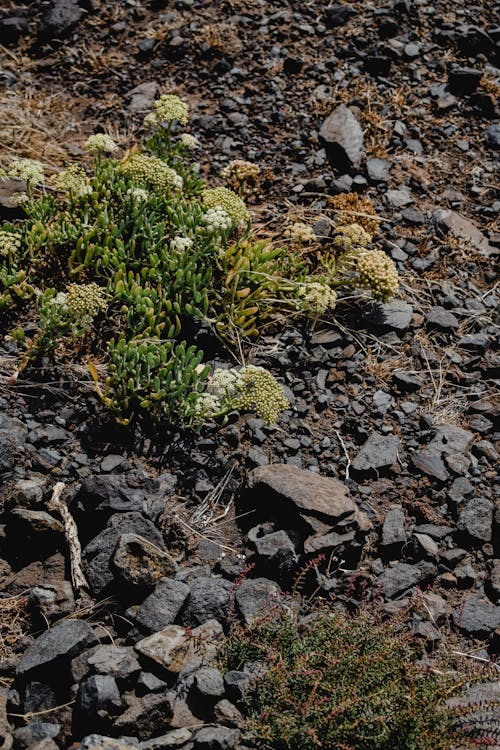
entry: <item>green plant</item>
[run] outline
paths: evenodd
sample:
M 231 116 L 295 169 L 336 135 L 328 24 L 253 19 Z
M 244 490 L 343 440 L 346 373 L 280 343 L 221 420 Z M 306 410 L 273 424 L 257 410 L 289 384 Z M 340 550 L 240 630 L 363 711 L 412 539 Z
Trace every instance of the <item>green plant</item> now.
M 351 617 L 325 607 L 311 613 L 302 627 L 291 612 L 267 615 L 246 627 L 236 625 L 225 643 L 222 656 L 224 669 L 241 669 L 246 662 L 259 662 L 264 669 L 248 694 L 244 706 L 248 728 L 257 747 L 269 750 L 314 750 L 321 747 L 330 750 L 446 750 L 471 746 L 463 729 L 463 718 L 467 711 L 454 711 L 446 707 L 448 697 L 463 691 L 465 681 L 440 663 L 433 669 L 419 664 L 420 646 L 402 628 L 401 623 L 392 621 L 380 622 L 365 611 Z
M 333 241 L 314 268 L 302 251 L 302 244 L 316 241 L 309 227 L 297 223 L 287 242 L 279 243 L 260 237 L 251 224 L 250 215 L 242 197 L 226 187 L 209 187 L 202 181 L 190 156 L 199 143 L 191 133 L 177 133 L 178 125 L 187 126 L 189 106 L 174 94 L 161 95 L 144 124 L 148 130 L 145 140 L 120 154 L 120 146 L 107 135 L 99 132 L 87 138 L 85 159 L 52 175 L 38 160 L 16 160 L 6 172 L 26 180 L 28 190 L 23 198 L 24 221 L 0 226 L 0 310 L 6 310 L 21 330 L 24 315 L 33 313 L 26 303 L 35 296 L 38 332 L 17 340 L 25 349 L 18 373 L 42 353 L 68 359 L 85 352 L 104 364 L 108 374 L 96 385 L 104 401 L 125 422 L 139 414 L 189 425 L 226 414 L 230 409 L 253 410 L 271 422 L 287 404 L 281 388 L 269 373 L 258 370 L 246 382 L 247 369 L 241 369 L 239 398 L 216 403 L 201 374 L 203 353 L 193 347 L 196 321 L 210 322 L 221 341 L 242 351 L 249 339 L 257 337 L 262 324 L 283 310 L 315 318 L 334 309 L 338 295 L 333 287 L 356 283 L 383 300 L 396 289 L 396 275 L 388 257 L 366 249 L 365 236 L 349 227 L 342 227 L 343 237 L 351 237 L 349 250 Z M 257 188 L 258 166 L 238 159 L 223 170 L 226 179 L 242 194 Z

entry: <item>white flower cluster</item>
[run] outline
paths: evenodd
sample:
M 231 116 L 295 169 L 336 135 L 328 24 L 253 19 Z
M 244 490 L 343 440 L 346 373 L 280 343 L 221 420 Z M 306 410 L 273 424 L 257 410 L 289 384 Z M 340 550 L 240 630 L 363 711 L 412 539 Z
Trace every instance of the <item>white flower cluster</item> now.
M 187 133 L 180 134 L 180 143 L 190 150 L 196 150 L 200 145 L 199 139 L 192 135 Z
M 28 159 L 17 159 L 12 162 L 8 171 L 8 178 L 24 180 L 27 183 L 36 184 L 44 182 L 44 169 L 43 165 L 40 161 Z
M 84 171 L 77 165 L 73 164 L 66 170 L 59 173 L 52 178 L 52 182 L 57 189 L 62 191 L 66 191 L 70 193 L 75 197 L 81 197 L 90 194 L 92 189 L 88 179 Z
M 185 250 L 190 249 L 193 245 L 193 240 L 187 237 L 183 237 L 179 236 L 172 239 L 170 244 L 172 249 L 180 252 L 184 252 Z
M 294 241 L 301 244 L 308 242 L 312 242 L 316 240 L 316 236 L 312 228 L 308 225 L 302 222 L 295 222 L 286 229 L 285 236 Z
M 89 153 L 96 154 L 104 152 L 110 154 L 114 153 L 118 150 L 118 146 L 112 138 L 106 134 L 100 133 L 89 136 L 84 146 Z
M 131 188 L 127 191 L 127 195 L 133 200 L 137 202 L 142 202 L 147 201 L 149 197 L 149 193 L 146 189 L 142 188 L 134 187 L 136 188 Z
M 239 379 L 240 381 L 240 372 L 234 368 L 228 369 L 218 368 L 213 373 L 208 383 L 207 390 L 208 393 L 215 396 L 221 401 L 234 398 L 237 394 Z
M 16 232 L 0 231 L 0 257 L 4 257 L 15 256 L 21 245 L 21 236 Z
M 199 394 L 195 409 L 196 416 L 203 419 L 209 419 L 214 417 L 214 416 L 222 411 L 222 405 L 220 400 L 215 395 L 208 393 Z
M 231 218 L 225 210 L 221 207 L 216 207 L 210 208 L 205 212 L 205 223 L 207 228 L 210 232 L 225 231 L 231 228 L 232 224 Z

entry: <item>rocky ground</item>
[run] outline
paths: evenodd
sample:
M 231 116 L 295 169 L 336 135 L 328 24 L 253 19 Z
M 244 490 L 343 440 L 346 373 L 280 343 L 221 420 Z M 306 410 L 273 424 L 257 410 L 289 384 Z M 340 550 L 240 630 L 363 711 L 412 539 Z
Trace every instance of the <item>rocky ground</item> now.
M 207 662 L 232 620 L 248 621 L 271 606 L 282 606 L 300 570 L 308 570 L 300 588 L 351 607 L 364 598 L 376 600 L 385 612 L 396 612 L 419 590 L 419 605 L 408 609 L 409 623 L 430 652 L 452 632 L 461 651 L 481 659 L 494 659 L 500 645 L 500 508 L 497 467 L 498 372 L 495 263 L 500 245 L 496 167 L 500 140 L 497 103 L 500 30 L 493 5 L 403 0 L 341 4 L 235 1 L 56 2 L 10 3 L 0 13 L 0 75 L 4 156 L 30 156 L 58 164 L 67 151 L 74 155 L 98 123 L 125 143 L 158 92 L 173 91 L 189 100 L 193 113 L 190 129 L 203 141 L 202 171 L 213 178 L 230 158 L 251 159 L 267 170 L 264 191 L 253 208 L 254 217 L 276 233 L 285 219 L 307 219 L 326 235 L 331 197 L 350 191 L 370 197 L 382 219 L 379 243 L 396 261 L 401 278 L 400 298 L 383 306 L 347 299 L 333 318 L 306 329 L 289 320 L 267 331 L 247 357 L 271 370 L 285 384 L 291 407 L 276 427 L 248 417 L 197 434 L 131 434 L 110 422 L 76 368 L 51 377 L 33 370 L 15 386 L 8 385 L 16 353 L 6 341 L 1 352 L 0 439 L 0 744 L 3 748 L 112 747 L 220 749 L 246 747 L 239 705 L 252 671 L 222 673 Z M 57 481 L 76 523 L 88 591 L 71 576 L 75 540 L 51 499 Z

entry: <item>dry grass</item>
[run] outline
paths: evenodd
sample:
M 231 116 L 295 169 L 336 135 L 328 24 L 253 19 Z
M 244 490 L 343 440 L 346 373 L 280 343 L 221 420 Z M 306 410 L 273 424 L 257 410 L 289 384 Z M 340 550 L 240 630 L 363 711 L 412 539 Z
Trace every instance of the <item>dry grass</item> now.
M 86 103 L 82 101 L 76 102 L 61 94 L 52 94 L 42 93 L 31 88 L 21 91 L 7 91 L 0 95 L 0 108 L 2 112 L 2 127 L 0 133 L 2 145 L 2 161 L 7 164 L 13 158 L 35 158 L 55 166 L 62 164 L 68 158 L 67 143 L 80 144 L 92 130 L 92 123 L 87 121 L 85 125 L 86 133 L 82 132 L 83 109 Z M 71 109 L 67 104 L 72 101 Z
M 28 630 L 29 620 L 27 609 L 27 602 L 28 600 L 26 596 L 19 595 L 5 598 L 0 598 L 0 663 L 8 661 L 15 653 L 16 646 L 21 638 Z

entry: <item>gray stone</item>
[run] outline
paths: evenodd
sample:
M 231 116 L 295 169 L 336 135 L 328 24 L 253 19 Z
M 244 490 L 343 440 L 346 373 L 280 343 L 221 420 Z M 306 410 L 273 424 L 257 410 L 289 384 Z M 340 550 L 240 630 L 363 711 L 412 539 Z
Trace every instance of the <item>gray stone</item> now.
M 472 94 L 477 88 L 480 82 L 482 75 L 482 71 L 466 67 L 461 67 L 455 66 L 451 68 L 448 77 L 448 84 L 450 92 L 454 95 L 459 96 L 466 96 Z
M 484 333 L 473 334 L 467 335 L 459 339 L 457 343 L 458 347 L 474 352 L 484 353 L 489 348 L 492 343 L 491 337 Z
M 434 559 L 438 556 L 439 549 L 437 544 L 434 539 L 426 534 L 416 533 L 413 535 L 416 542 L 417 550 L 422 553 L 419 557 L 425 557 L 429 558 Z
M 217 699 L 223 697 L 225 690 L 223 677 L 220 671 L 212 667 L 204 666 L 197 670 L 194 676 L 194 686 L 197 692 L 202 696 L 209 699 Z
M 435 450 L 438 450 L 445 454 L 463 453 L 467 451 L 474 438 L 473 433 L 451 424 L 443 424 L 437 428 L 435 435 L 428 447 Z
M 9 472 L 14 468 L 19 452 L 18 445 L 14 436 L 7 431 L 0 429 L 0 474 Z
M 357 119 L 351 110 L 341 103 L 327 118 L 320 129 L 320 135 L 325 141 L 327 145 L 326 149 L 329 160 L 340 172 L 345 171 L 345 167 L 353 166 L 357 168 L 360 166 L 363 154 L 363 131 Z
M 152 632 L 156 632 L 174 623 L 186 600 L 190 592 L 190 587 L 182 581 L 178 581 L 174 579 L 165 578 L 159 580 L 154 590 L 141 604 L 134 617 L 136 624 L 147 631 Z
M 374 183 L 383 182 L 387 182 L 389 178 L 389 171 L 392 165 L 392 163 L 384 159 L 378 158 L 371 158 L 366 161 L 366 168 L 369 179 Z
M 449 474 L 438 450 L 425 449 L 423 450 L 414 452 L 411 456 L 411 460 L 414 467 L 426 475 L 433 477 L 443 482 L 449 478 Z
M 93 723 L 104 714 L 109 714 L 116 713 L 121 707 L 120 693 L 115 680 L 111 675 L 94 675 L 86 679 L 80 683 L 76 699 L 76 705 L 75 710 L 80 721 L 88 725 Z
M 127 95 L 131 100 L 127 107 L 128 111 L 135 113 L 148 112 L 152 109 L 153 102 L 158 91 L 158 83 L 154 81 L 149 81 L 138 85 L 129 91 Z
M 98 674 L 111 676 L 120 682 L 133 682 L 135 677 L 140 673 L 140 666 L 133 649 L 129 647 L 109 645 L 100 645 L 88 659 L 88 663 Z
M 246 624 L 251 624 L 265 612 L 279 605 L 283 600 L 283 595 L 281 590 L 274 582 L 264 578 L 258 578 L 254 579 L 246 579 L 236 588 L 235 595 L 235 601 L 238 611 L 242 617 Z
M 224 674 L 224 681 L 228 697 L 233 701 L 237 703 L 242 700 L 252 684 L 252 678 L 247 672 L 236 670 L 230 670 Z
M 193 750 L 235 750 L 238 748 L 241 734 L 239 730 L 221 726 L 215 726 L 211 727 L 205 727 L 197 731 L 194 740 Z
M 388 190 L 385 196 L 386 200 L 389 204 L 395 208 L 401 208 L 410 204 L 414 202 L 414 200 L 408 187 L 402 187 L 401 188 Z
M 39 28 L 38 32 L 39 38 L 46 39 L 58 38 L 62 40 L 81 19 L 84 15 L 84 11 L 79 5 L 77 0 L 54 0 L 51 6 L 45 15 Z
M 485 638 L 500 625 L 500 606 L 495 606 L 484 600 L 479 598 L 475 595 L 471 595 L 466 599 L 464 604 L 454 610 L 453 615 L 454 622 L 458 627 L 462 633 L 480 638 Z
M 210 620 L 187 633 L 185 628 L 172 625 L 159 632 L 146 637 L 135 644 L 135 649 L 142 655 L 155 662 L 172 674 L 178 674 L 184 666 L 187 661 L 195 655 L 200 658 L 215 657 L 218 642 L 223 634 L 222 626 L 215 620 Z
M 138 512 L 124 512 L 110 517 L 106 528 L 93 539 L 84 549 L 83 556 L 86 563 L 86 572 L 89 585 L 95 597 L 101 596 L 113 581 L 114 577 L 111 567 L 113 554 L 122 534 L 132 532 L 152 542 L 158 547 L 163 548 L 164 544 L 162 536 L 153 523 Z
M 420 565 L 412 565 L 405 563 L 399 563 L 392 567 L 388 568 L 377 578 L 378 582 L 387 598 L 392 599 L 400 596 L 421 582 L 425 576 L 425 572 Z
M 14 732 L 15 746 L 21 750 L 27 750 L 37 743 L 47 739 L 53 739 L 58 737 L 62 729 L 62 725 L 57 723 L 52 723 L 40 721 L 30 721 L 26 725 L 16 729 Z
M 91 734 L 83 738 L 78 750 L 137 750 L 137 744 L 134 740 L 134 738 L 122 739 L 112 738 L 97 734 Z
M 459 327 L 460 322 L 457 317 L 443 307 L 435 306 L 425 316 L 428 325 L 433 328 L 436 328 L 443 331 L 453 330 Z
M 499 252 L 492 246 L 491 246 L 486 237 L 474 224 L 457 213 L 449 209 L 437 209 L 433 212 L 432 221 L 437 225 L 445 229 L 450 232 L 458 238 L 473 245 L 476 250 L 482 255 L 489 256 Z
M 416 392 L 422 387 L 423 383 L 422 379 L 420 377 L 401 371 L 396 371 L 393 375 L 393 380 L 397 385 L 400 391 L 405 392 Z
M 485 139 L 488 146 L 493 149 L 500 149 L 500 124 L 494 123 L 486 129 L 485 134 Z
M 68 620 L 58 623 L 38 637 L 25 651 L 17 668 L 18 675 L 23 676 L 36 671 L 49 669 L 60 668 L 62 664 L 69 664 L 70 660 L 86 648 L 93 646 L 97 641 L 94 631 L 88 623 L 80 619 L 75 620 Z
M 405 516 L 400 506 L 389 509 L 385 517 L 382 530 L 382 545 L 385 547 L 392 547 L 396 545 L 400 546 L 407 542 L 407 537 L 405 527 Z
M 352 469 L 357 472 L 372 472 L 390 467 L 398 462 L 398 450 L 400 443 L 399 438 L 393 435 L 383 435 L 374 431 L 369 437 L 355 457 L 352 462 Z
M 195 627 L 213 619 L 225 625 L 227 623 L 228 609 L 232 587 L 230 582 L 220 578 L 201 576 L 194 580 L 182 614 L 182 622 L 187 625 Z
M 347 487 L 338 480 L 321 476 L 313 472 L 284 464 L 273 464 L 268 466 L 257 468 L 249 473 L 247 483 L 250 505 L 265 507 L 271 505 L 274 509 L 282 512 L 289 518 L 290 506 L 295 506 L 299 513 L 312 514 L 318 514 L 330 518 L 333 522 L 348 518 L 355 518 L 357 511 L 357 506 L 350 497 Z
M 128 735 L 134 737 L 139 737 L 144 741 L 151 739 L 163 728 L 171 726 L 171 722 L 173 714 L 173 694 L 168 693 L 157 693 L 138 697 L 132 693 L 128 693 L 123 696 L 124 703 L 128 706 L 125 711 L 116 718 L 113 723 L 114 732 L 123 735 Z
M 385 304 L 375 303 L 371 309 L 368 318 L 368 322 L 378 329 L 391 331 L 402 332 L 408 329 L 411 323 L 413 314 L 413 308 L 411 304 L 402 300 L 393 300 Z
M 493 601 L 500 602 L 500 559 L 494 559 L 491 564 L 491 570 L 488 583 L 488 587 L 490 595 Z
M 465 502 L 461 508 L 457 523 L 457 528 L 461 531 L 466 533 L 471 537 L 482 542 L 488 542 L 492 540 L 492 531 L 494 506 L 492 501 L 485 497 L 473 497 Z
M 163 735 L 139 743 L 139 750 L 163 750 L 163 748 L 174 748 L 183 746 L 192 738 L 192 732 L 188 729 L 184 727 L 184 728 L 175 729 Z
M 24 687 L 22 704 L 24 713 L 36 713 L 49 710 L 57 706 L 57 700 L 54 692 L 48 684 L 37 682 L 30 682 Z

